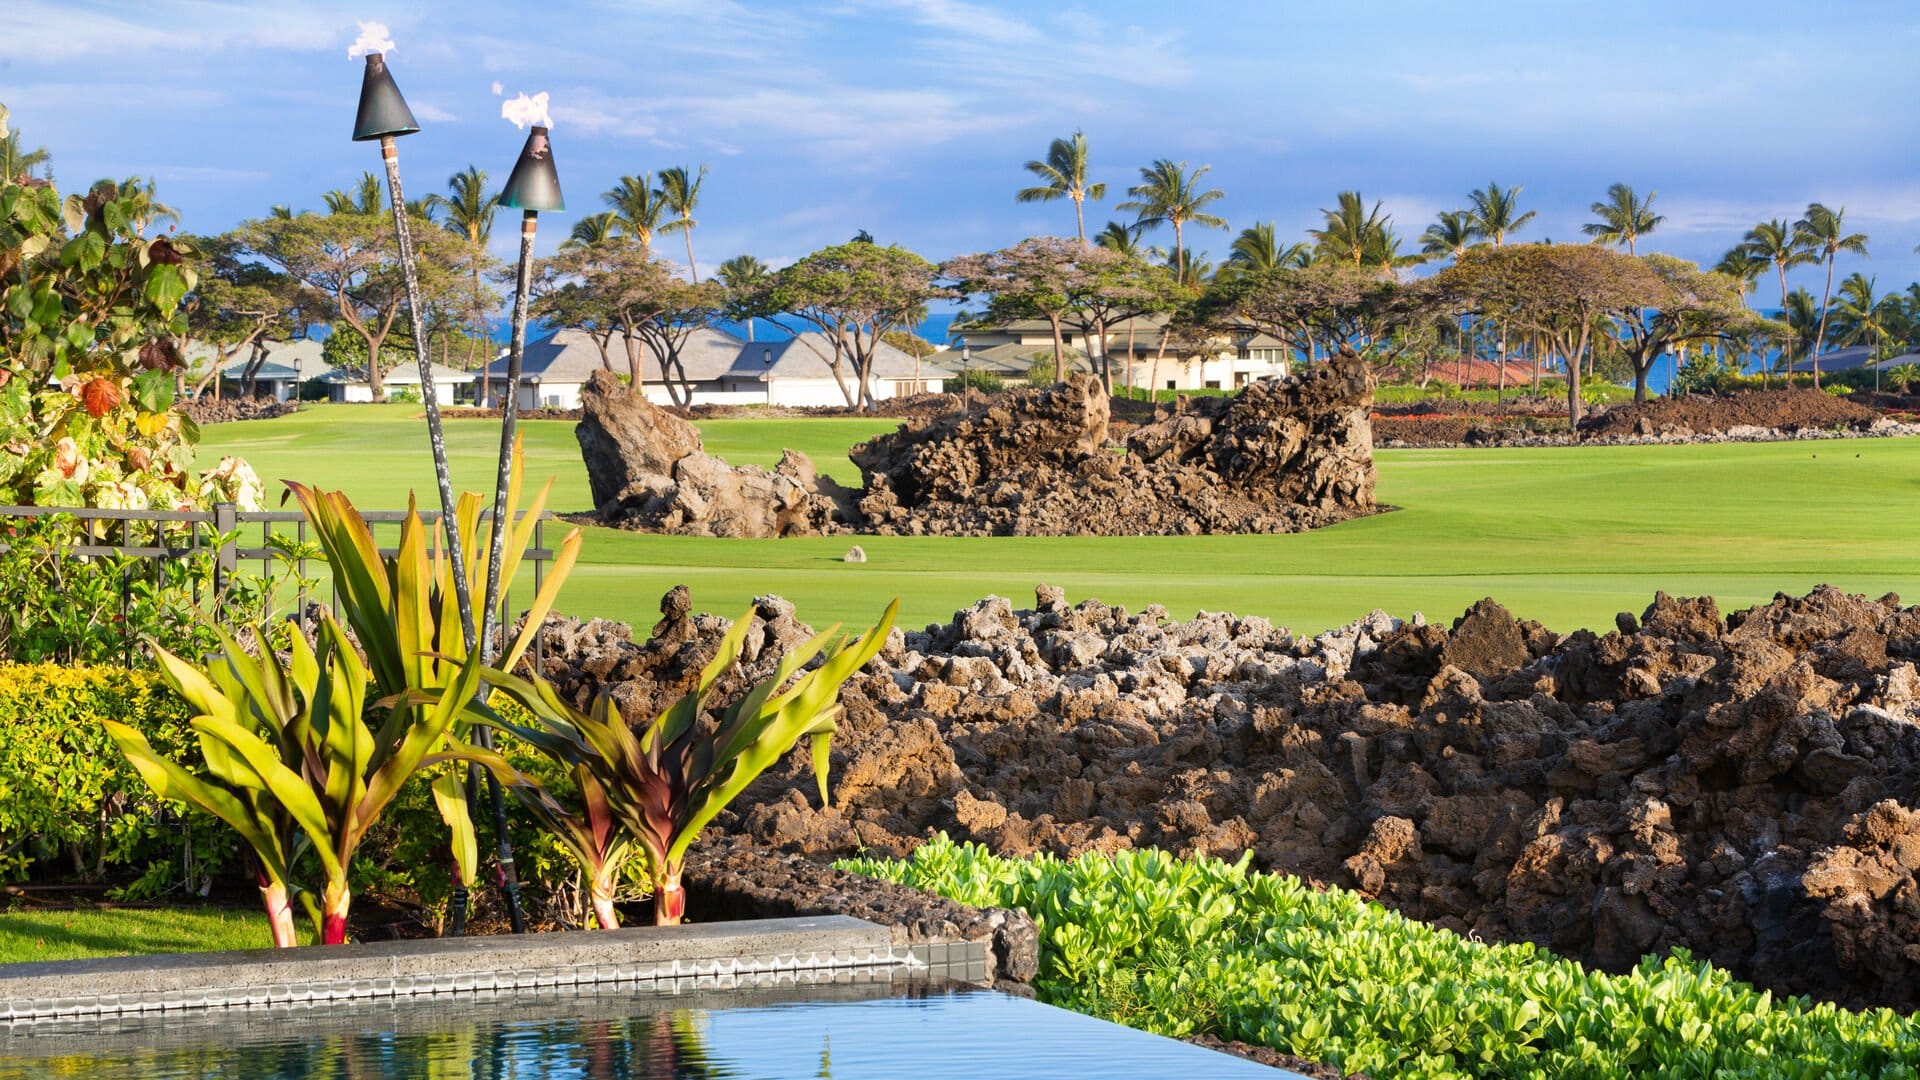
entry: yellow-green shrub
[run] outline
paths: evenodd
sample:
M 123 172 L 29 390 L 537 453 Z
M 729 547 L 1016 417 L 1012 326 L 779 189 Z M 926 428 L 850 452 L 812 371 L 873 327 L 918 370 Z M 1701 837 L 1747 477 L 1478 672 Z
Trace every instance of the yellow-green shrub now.
M 118 719 L 142 731 L 157 747 L 197 756 L 186 706 L 153 673 L 101 667 L 0 663 L 0 879 L 20 880 L 36 863 L 59 859 L 66 864 L 55 872 L 95 878 L 114 868 L 172 858 L 178 843 L 159 821 L 163 809 L 108 738 L 99 720 Z

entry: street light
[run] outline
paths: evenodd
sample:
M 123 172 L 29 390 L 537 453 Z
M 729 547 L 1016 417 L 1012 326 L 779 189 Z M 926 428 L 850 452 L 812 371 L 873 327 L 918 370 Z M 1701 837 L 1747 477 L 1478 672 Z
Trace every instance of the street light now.
M 973 389 L 970 378 L 970 363 L 971 357 L 970 346 L 963 336 L 955 339 L 961 350 L 962 367 L 963 411 L 970 412 Z
M 773 403 L 771 372 L 774 363 L 773 350 L 769 347 L 764 347 L 762 353 L 763 374 L 761 378 L 766 388 L 766 404 L 770 407 Z

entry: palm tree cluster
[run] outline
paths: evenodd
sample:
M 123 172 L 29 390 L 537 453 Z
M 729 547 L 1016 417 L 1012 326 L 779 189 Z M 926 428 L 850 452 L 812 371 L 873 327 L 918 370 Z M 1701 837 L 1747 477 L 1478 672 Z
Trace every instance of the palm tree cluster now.
M 573 226 L 566 247 L 593 247 L 616 237 L 625 237 L 637 243 L 643 251 L 650 252 L 655 235 L 681 233 L 685 241 L 688 273 L 694 284 L 699 282 L 691 236 L 698 223 L 694 217 L 709 170 L 704 163 L 696 169 L 685 166 L 670 167 L 655 174 L 624 175 L 601 197 L 608 210 L 581 219 Z
M 1847 344 L 1880 344 L 1894 339 L 1880 332 L 1896 324 L 1898 312 L 1873 312 L 1882 302 L 1873 296 L 1873 281 L 1857 273 L 1842 283 L 1843 311 L 1833 310 L 1835 264 L 1840 253 L 1868 256 L 1868 235 L 1847 231 L 1844 208 L 1812 202 L 1794 223 L 1776 219 L 1756 224 L 1716 267 L 1742 283 L 1743 296 L 1770 267 L 1780 287 L 1782 316 L 1795 332 L 1782 359 L 1789 366 L 1798 351 L 1810 358 L 1814 385 L 1819 386 L 1819 359 L 1826 346 L 1832 315 L 1841 315 L 1839 340 Z M 1789 292 L 1786 272 L 1797 266 L 1819 264 L 1825 267 L 1825 289 L 1817 306 L 1805 289 Z

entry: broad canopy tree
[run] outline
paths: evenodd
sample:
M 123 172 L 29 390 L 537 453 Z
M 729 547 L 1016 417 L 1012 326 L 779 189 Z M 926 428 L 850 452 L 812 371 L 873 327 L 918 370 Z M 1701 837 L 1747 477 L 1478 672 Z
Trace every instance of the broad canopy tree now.
M 248 222 L 238 231 L 245 251 L 295 279 L 312 297 L 324 299 L 344 326 L 364 342 L 367 353 L 367 378 L 375 400 L 385 400 L 383 350 L 392 336 L 407 297 L 391 221 L 385 215 L 343 212 L 325 215 L 303 214 L 285 218 L 273 217 Z M 422 302 L 431 305 L 470 303 L 472 297 L 462 298 L 462 288 L 474 250 L 461 239 L 421 219 L 412 230 Z
M 656 258 L 636 240 L 619 236 L 596 245 L 567 248 L 541 263 L 532 314 L 550 324 L 578 329 L 588 334 L 598 347 L 603 367 L 612 370 L 612 342 L 617 335 L 622 342 L 630 384 L 637 389 L 645 384 L 644 354 L 651 353 L 671 401 L 683 406 L 692 404 L 692 384 L 682 361 L 683 348 L 695 332 L 726 316 L 730 309 L 731 293 L 720 281 L 688 282 L 666 260 Z
M 824 358 L 850 407 L 865 413 L 873 406 L 872 381 L 876 356 L 887 332 L 908 327 L 929 302 L 952 297 L 954 292 L 935 283 L 935 266 L 920 256 L 896 245 L 882 246 L 864 239 L 819 250 L 774 273 L 758 291 L 751 306 L 756 313 L 785 313 L 820 331 L 833 347 L 833 355 Z
M 182 345 L 197 341 L 211 348 L 211 360 L 192 391 L 198 397 L 211 384 L 218 397 L 221 369 L 244 352 L 249 358 L 239 377 L 243 394 L 250 396 L 258 373 L 268 355 L 267 342 L 292 338 L 327 314 L 293 276 L 248 256 L 243 238 L 237 233 L 193 239 L 191 264 L 197 272 L 197 283 L 183 302 L 188 328 Z
M 1108 341 L 1111 328 L 1138 317 L 1171 311 L 1184 298 L 1172 272 L 1121 252 L 1060 238 L 1038 237 L 999 251 L 957 257 L 942 265 L 941 278 L 952 281 L 958 292 L 988 301 L 983 317 L 989 322 L 1041 317 L 1053 331 L 1056 382 L 1064 378 L 1064 328 L 1079 330 L 1106 391 L 1112 391 L 1112 373 Z

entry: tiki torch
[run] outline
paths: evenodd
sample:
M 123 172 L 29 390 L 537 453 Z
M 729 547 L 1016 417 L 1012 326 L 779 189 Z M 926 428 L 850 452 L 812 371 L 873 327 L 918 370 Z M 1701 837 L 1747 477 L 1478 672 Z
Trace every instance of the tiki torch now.
M 385 63 L 385 54 L 395 48 L 383 24 L 360 23 L 361 36 L 349 50 L 350 57 L 365 54 L 365 70 L 353 137 L 354 141 L 379 141 L 388 183 L 391 212 L 406 289 L 423 400 L 442 513 L 442 526 L 467 655 L 473 655 L 482 640 L 476 629 L 464 547 L 456 524 L 457 514 L 419 294 L 415 255 L 400 176 L 395 138 L 421 130 Z M 515 933 L 525 930 L 505 819 L 503 796 L 496 780 L 491 785 L 502 876 L 506 880 L 510 921 Z M 464 934 L 468 882 L 457 882 L 451 904 L 454 936 Z M 478 789 L 472 766 L 467 784 L 469 808 Z
M 551 121 L 547 113 L 547 94 L 543 92 L 530 98 L 525 94 L 503 104 L 502 115 L 519 126 L 532 125 L 519 157 L 497 201 L 501 207 L 522 211 L 519 253 L 508 350 L 494 514 L 492 524 L 481 638 L 489 662 L 497 656 L 492 636 L 494 618 L 501 603 L 501 566 L 505 535 L 510 524 L 502 513 L 509 496 L 534 249 L 539 212 L 565 210 L 549 139 Z
M 419 294 L 413 246 L 399 171 L 396 138 L 421 130 L 385 63 L 385 53 L 394 47 L 384 24 L 360 23 L 361 37 L 349 50 L 349 56 L 365 55 L 365 66 L 353 141 L 379 141 L 388 183 L 391 209 L 414 335 L 418 369 L 449 554 L 466 645 L 470 652 L 475 647 L 476 635 L 465 566 L 465 555 L 455 526 L 455 504 Z
M 501 207 L 522 211 L 519 256 L 512 313 L 494 507 L 490 532 L 485 599 L 480 616 L 480 645 L 489 664 L 497 663 L 501 650 L 494 645 L 495 620 L 503 606 L 502 560 L 509 526 L 507 510 L 511 480 L 534 248 L 539 211 L 564 211 L 564 204 L 551 151 L 546 92 L 530 97 L 523 94 L 503 104 L 502 115 L 519 126 L 533 124 L 519 157 L 497 201 Z M 496 830 L 502 842 L 501 857 L 503 884 L 509 894 L 516 933 L 520 927 L 518 881 L 507 840 L 504 806 L 498 780 L 490 771 L 487 778 L 494 809 Z M 478 733 L 483 745 L 490 745 L 491 732 L 483 727 Z

